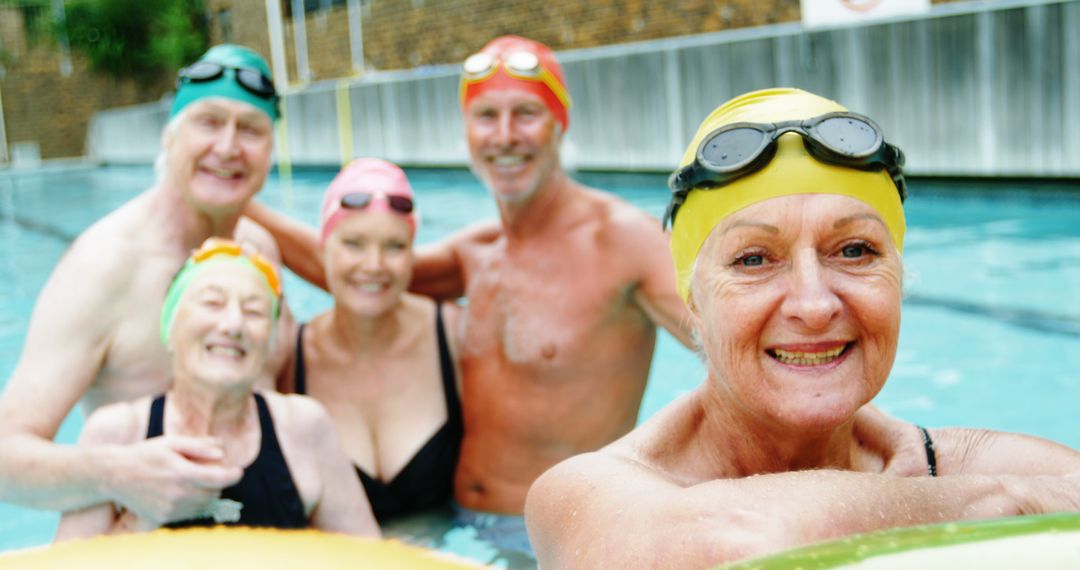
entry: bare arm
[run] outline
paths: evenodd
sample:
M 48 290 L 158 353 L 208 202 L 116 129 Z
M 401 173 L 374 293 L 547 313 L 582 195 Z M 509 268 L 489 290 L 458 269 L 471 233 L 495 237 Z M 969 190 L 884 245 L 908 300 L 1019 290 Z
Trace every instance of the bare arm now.
M 324 531 L 370 537 L 380 537 L 380 529 L 374 518 L 366 495 L 357 480 L 355 472 L 342 447 L 332 422 L 322 406 L 312 399 L 299 396 L 292 396 L 287 399 L 293 409 L 293 416 L 300 420 L 300 428 L 303 432 L 302 439 L 307 441 L 312 457 L 319 463 L 318 470 L 322 485 L 322 494 L 311 515 L 311 527 Z
M 283 296 L 278 320 L 276 324 L 271 349 L 265 364 L 266 375 L 257 382 L 257 387 L 261 389 L 273 390 L 285 367 L 291 362 L 292 352 L 295 346 L 293 341 L 297 325 L 287 301 L 287 297 Z M 281 253 L 272 235 L 265 229 L 249 218 L 244 217 L 240 219 L 234 234 L 235 239 L 246 248 L 251 248 L 274 263 L 278 270 L 282 270 Z
M 173 449 L 166 446 L 58 445 L 51 441 L 64 418 L 93 383 L 105 361 L 114 317 L 122 312 L 116 305 L 125 299 L 123 282 L 131 273 L 113 265 L 126 262 L 123 256 L 91 256 L 73 249 L 60 262 L 39 297 L 25 341 L 24 350 L 0 402 L 0 500 L 51 510 L 72 510 L 107 502 L 117 502 L 152 517 L 165 518 L 175 511 L 177 498 L 145 491 L 150 483 L 168 483 L 182 486 L 181 495 L 198 493 L 204 485 L 224 487 L 239 478 L 238 471 L 198 465 L 184 459 L 183 454 L 199 458 L 220 456 L 221 449 L 203 440 L 184 440 Z
M 696 350 L 689 312 L 684 301 L 676 291 L 675 271 L 669 248 L 669 237 L 661 229 L 659 224 L 656 220 L 642 216 L 634 225 L 624 244 L 633 255 L 634 262 L 638 263 L 639 285 L 635 291 L 635 301 L 655 324 L 665 329 L 687 348 Z
M 270 232 L 276 240 L 284 265 L 305 280 L 327 291 L 325 271 L 319 249 L 318 230 L 274 211 L 265 205 L 252 201 L 245 209 L 244 214 Z
M 718 480 L 683 488 L 643 467 L 627 461 L 595 453 L 578 456 L 551 469 L 532 486 L 526 505 L 526 520 L 541 566 L 549 569 L 587 567 L 706 567 L 822 540 L 880 529 L 938 522 L 1080 509 L 1080 477 L 961 476 L 900 478 L 875 474 L 823 470 L 764 475 L 739 479 Z
M 470 226 L 439 242 L 418 248 L 416 254 L 410 291 L 439 300 L 458 299 L 466 294 L 466 266 L 464 258 L 469 250 L 482 244 L 497 239 L 501 230 L 497 222 L 485 222 Z
M 1064 475 L 1080 473 L 1080 452 L 1060 444 L 1033 436 L 976 429 L 953 428 L 930 431 L 939 458 L 938 463 L 939 473 L 943 475 L 960 474 Z

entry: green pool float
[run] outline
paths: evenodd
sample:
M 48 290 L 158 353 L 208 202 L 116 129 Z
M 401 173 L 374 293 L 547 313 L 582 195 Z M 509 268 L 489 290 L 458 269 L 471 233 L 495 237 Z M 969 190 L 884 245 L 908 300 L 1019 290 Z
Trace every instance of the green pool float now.
M 1080 569 L 1080 513 L 1071 513 L 939 524 L 863 534 L 791 550 L 775 555 L 722 566 L 723 570 L 810 570 L 829 569 L 892 570 L 955 568 L 967 570 L 1002 569 Z

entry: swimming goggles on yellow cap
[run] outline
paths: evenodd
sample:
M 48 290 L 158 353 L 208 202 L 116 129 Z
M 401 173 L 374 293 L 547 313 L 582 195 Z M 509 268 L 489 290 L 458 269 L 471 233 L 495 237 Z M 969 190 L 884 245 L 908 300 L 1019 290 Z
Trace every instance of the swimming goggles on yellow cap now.
M 868 171 L 886 170 L 895 184 L 902 203 L 907 198 L 906 185 L 902 171 L 905 159 L 900 149 L 884 141 L 882 130 L 868 117 L 847 111 L 828 113 L 807 119 L 767 123 L 742 122 L 725 125 L 707 135 L 697 149 L 694 162 L 672 173 L 668 182 L 672 195 L 663 220 L 664 226 L 673 222 L 676 214 L 691 190 L 715 188 L 762 169 L 770 162 L 776 153 L 777 141 L 781 135 L 791 132 L 801 135 L 807 152 L 820 162 Z

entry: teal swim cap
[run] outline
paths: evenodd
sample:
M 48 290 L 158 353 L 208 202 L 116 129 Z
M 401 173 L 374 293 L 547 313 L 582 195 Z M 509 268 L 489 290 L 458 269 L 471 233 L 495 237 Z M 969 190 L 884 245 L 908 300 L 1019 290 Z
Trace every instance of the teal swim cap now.
M 212 48 L 192 65 L 180 71 L 175 95 L 169 118 L 176 116 L 185 107 L 201 99 L 212 97 L 223 97 L 250 104 L 263 111 L 274 121 L 278 118 L 278 97 L 273 88 L 272 77 L 268 64 L 259 54 L 249 48 L 232 44 L 222 44 Z

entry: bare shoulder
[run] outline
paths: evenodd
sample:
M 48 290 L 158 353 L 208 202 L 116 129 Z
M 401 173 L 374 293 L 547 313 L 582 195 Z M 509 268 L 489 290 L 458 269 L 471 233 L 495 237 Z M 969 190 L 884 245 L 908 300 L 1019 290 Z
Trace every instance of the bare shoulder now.
M 146 425 L 148 421 L 150 398 L 141 398 L 137 400 L 108 404 L 97 409 L 87 418 L 79 439 L 79 444 L 102 444 L 106 443 L 125 444 L 131 444 L 145 438 Z
M 241 217 L 234 232 L 234 239 L 243 245 L 252 247 L 262 255 L 280 265 L 281 261 L 281 255 L 276 241 L 272 234 L 265 228 L 250 218 L 246 217 Z
M 929 429 L 937 457 L 939 472 L 944 475 L 953 474 L 982 475 L 1014 474 L 1021 475 L 1055 475 L 1073 473 L 1080 473 L 1080 452 L 1062 444 L 1035 436 L 982 429 L 962 428 Z
M 279 432 L 283 432 L 296 441 L 312 445 L 316 444 L 326 439 L 327 430 L 333 431 L 333 426 L 328 414 L 323 406 L 313 398 L 304 395 L 294 394 L 283 394 L 267 391 L 259 391 L 267 403 Z
M 452 247 L 459 249 L 472 247 L 489 244 L 493 242 L 502 236 L 502 228 L 499 220 L 485 220 L 468 225 L 447 238 L 446 242 Z
M 596 213 L 595 219 L 603 221 L 605 225 L 605 230 L 609 231 L 620 237 L 625 237 L 647 233 L 662 234 L 659 220 L 640 208 L 611 193 L 592 188 L 582 187 L 583 194 L 590 203 L 589 208 Z

